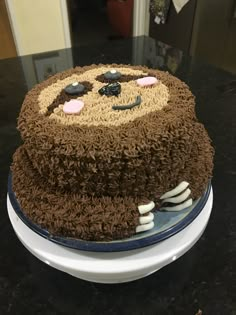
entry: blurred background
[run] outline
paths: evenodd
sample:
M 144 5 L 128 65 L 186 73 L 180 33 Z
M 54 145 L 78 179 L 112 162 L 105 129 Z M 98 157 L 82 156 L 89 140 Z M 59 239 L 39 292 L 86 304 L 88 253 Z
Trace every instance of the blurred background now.
M 169 47 L 177 48 L 195 57 L 231 72 L 236 72 L 236 0 L 146 0 L 42 0 L 38 1 L 32 0 L 0 0 L 0 59 L 14 57 L 18 55 L 36 54 L 44 52 L 48 52 L 75 46 L 84 46 L 98 43 L 115 41 L 136 36 L 149 36 L 164 43 Z M 147 53 L 152 54 L 155 47 L 150 47 Z M 54 73 L 53 66 L 47 70 Z M 171 52 L 175 58 L 175 51 Z

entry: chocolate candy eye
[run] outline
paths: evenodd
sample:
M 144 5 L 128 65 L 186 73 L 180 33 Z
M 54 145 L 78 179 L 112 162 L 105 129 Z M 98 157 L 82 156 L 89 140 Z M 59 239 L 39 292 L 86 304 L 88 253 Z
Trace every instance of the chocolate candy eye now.
M 104 75 L 105 79 L 112 80 L 118 80 L 120 79 L 122 75 L 121 73 L 114 69 L 113 69 L 109 71 L 107 71 Z
M 120 84 L 116 82 L 117 83 L 111 83 L 102 87 L 102 88 L 98 90 L 98 91 L 100 95 L 113 96 L 118 96 L 121 92 L 121 86 Z
M 70 84 L 65 87 L 65 92 L 70 95 L 78 95 L 82 93 L 85 89 L 85 86 L 82 84 L 78 82 L 73 82 L 75 83 Z

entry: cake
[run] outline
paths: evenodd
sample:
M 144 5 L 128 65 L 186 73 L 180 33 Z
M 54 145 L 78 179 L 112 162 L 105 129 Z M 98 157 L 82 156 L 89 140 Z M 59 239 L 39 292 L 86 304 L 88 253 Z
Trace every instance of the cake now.
M 203 125 L 198 122 L 195 113 L 195 98 L 186 84 L 168 73 L 140 66 L 120 65 L 111 65 L 95 65 L 74 68 L 57 74 L 34 87 L 25 97 L 18 120 L 18 126 L 23 142 L 13 155 L 12 172 L 12 187 L 20 207 L 28 219 L 53 235 L 92 241 L 107 241 L 126 238 L 153 228 L 153 211 L 181 211 L 202 196 L 212 176 L 213 162 L 213 149 L 208 135 Z

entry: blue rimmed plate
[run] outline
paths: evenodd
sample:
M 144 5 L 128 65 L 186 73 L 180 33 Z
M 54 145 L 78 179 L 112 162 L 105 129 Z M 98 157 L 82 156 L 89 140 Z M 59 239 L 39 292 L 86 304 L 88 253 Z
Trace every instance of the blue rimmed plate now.
M 20 206 L 12 189 L 12 177 L 9 173 L 8 184 L 8 192 L 11 203 L 14 210 L 19 217 L 28 227 L 41 236 L 53 242 L 73 249 L 100 252 L 115 252 L 136 249 L 151 245 L 164 240 L 172 236 L 182 230 L 195 219 L 204 207 L 210 194 L 211 184 L 209 183 L 203 196 L 194 202 L 192 206 L 178 212 L 164 212 L 156 211 L 154 214 L 154 221 L 155 227 L 151 230 L 138 234 L 126 239 L 107 242 L 102 242 L 88 241 L 77 239 L 52 235 L 46 230 L 35 224 L 28 218 L 25 215 Z

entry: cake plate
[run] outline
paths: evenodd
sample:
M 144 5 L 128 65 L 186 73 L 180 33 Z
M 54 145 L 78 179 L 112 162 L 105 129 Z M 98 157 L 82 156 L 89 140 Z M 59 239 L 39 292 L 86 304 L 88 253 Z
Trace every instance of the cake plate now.
M 84 280 L 100 283 L 116 283 L 127 282 L 142 278 L 158 270 L 176 260 L 185 253 L 198 241 L 205 229 L 211 213 L 213 202 L 213 192 L 211 187 L 210 192 L 203 208 L 196 218 L 190 224 L 180 231 L 167 239 L 153 245 L 144 247 L 137 249 L 119 252 L 93 252 L 74 249 L 57 244 L 41 236 L 28 227 L 19 217 L 16 213 L 8 196 L 7 201 L 8 211 L 9 217 L 16 234 L 25 247 L 35 256 L 47 264 L 57 269 Z

